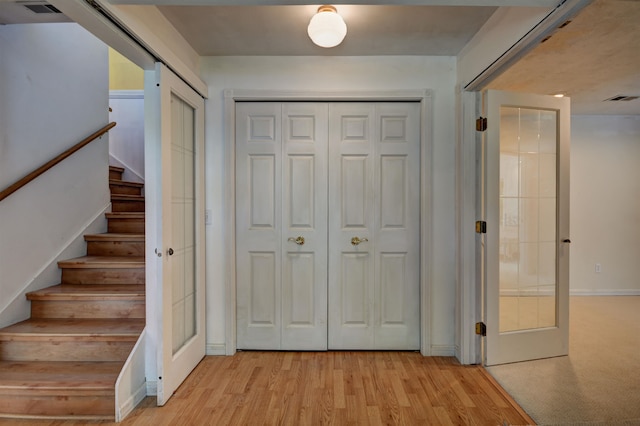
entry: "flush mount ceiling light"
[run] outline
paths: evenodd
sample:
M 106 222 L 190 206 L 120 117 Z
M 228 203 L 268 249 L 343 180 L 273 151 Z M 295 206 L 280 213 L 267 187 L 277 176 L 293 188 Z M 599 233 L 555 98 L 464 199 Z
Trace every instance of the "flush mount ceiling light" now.
M 324 5 L 319 7 L 317 13 L 311 19 L 308 28 L 308 35 L 315 44 L 321 47 L 328 48 L 335 47 L 341 43 L 346 35 L 347 29 L 345 22 L 337 12 L 335 6 Z

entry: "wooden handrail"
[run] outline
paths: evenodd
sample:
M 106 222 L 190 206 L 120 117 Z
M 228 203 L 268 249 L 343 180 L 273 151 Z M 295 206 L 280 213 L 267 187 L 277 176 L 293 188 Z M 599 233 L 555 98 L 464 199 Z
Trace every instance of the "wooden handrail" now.
M 116 122 L 112 122 L 91 135 L 48 162 L 30 173 L 0 192 L 0 201 L 1 201 L 27 184 L 80 149 L 94 140 L 100 137 L 112 128 L 116 126 Z

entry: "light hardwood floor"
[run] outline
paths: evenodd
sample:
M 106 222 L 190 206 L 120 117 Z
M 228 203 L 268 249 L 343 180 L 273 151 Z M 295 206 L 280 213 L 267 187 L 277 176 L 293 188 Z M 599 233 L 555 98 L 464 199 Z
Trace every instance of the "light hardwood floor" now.
M 424 357 L 414 352 L 261 352 L 245 351 L 231 357 L 211 356 L 203 360 L 164 407 L 156 407 L 154 398 L 146 398 L 121 425 L 322 425 L 515 425 L 534 423 L 506 394 L 480 366 L 460 366 L 454 358 L 440 357 Z M 14 425 L 62 426 L 85 424 L 73 421 L 23 421 L 10 421 Z

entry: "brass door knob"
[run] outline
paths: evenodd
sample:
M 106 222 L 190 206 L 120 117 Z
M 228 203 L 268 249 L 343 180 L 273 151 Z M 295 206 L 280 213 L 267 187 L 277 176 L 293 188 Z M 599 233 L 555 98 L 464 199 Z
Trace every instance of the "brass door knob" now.
M 288 238 L 289 243 L 290 242 L 294 242 L 298 245 L 304 245 L 305 241 L 304 237 L 300 236 L 299 236 L 295 238 L 292 237 Z
M 353 246 L 357 246 L 362 242 L 366 242 L 370 241 L 366 238 L 360 238 L 356 236 L 351 239 L 351 243 Z

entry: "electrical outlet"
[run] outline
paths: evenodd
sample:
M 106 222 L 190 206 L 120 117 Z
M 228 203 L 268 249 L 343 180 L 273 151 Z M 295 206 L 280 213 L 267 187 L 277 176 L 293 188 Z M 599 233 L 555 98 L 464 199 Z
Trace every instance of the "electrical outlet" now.
M 205 212 L 205 223 L 206 225 L 210 225 L 212 224 L 212 220 L 211 215 L 212 213 L 210 209 L 206 209 Z
M 596 263 L 595 266 L 595 272 L 597 273 L 601 273 L 602 270 L 601 265 L 600 263 Z

